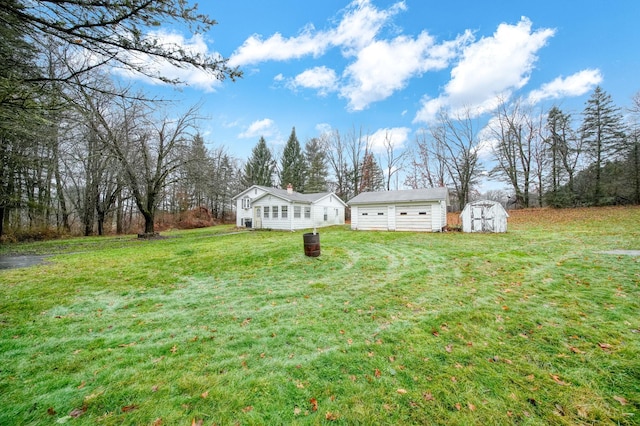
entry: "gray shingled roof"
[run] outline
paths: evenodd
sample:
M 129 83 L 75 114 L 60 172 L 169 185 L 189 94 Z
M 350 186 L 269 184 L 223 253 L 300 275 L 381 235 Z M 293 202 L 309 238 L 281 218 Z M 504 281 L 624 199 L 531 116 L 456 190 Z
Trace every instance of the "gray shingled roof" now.
M 256 198 L 257 199 L 261 198 L 265 195 L 270 194 L 277 196 L 284 199 L 288 201 L 295 201 L 302 202 L 311 203 L 320 199 L 330 194 L 329 192 L 306 194 L 299 193 L 294 191 L 290 195 L 286 189 L 275 188 L 262 186 L 257 186 L 268 193 L 261 196 Z
M 347 202 L 348 205 L 361 204 L 365 204 L 380 203 L 387 204 L 403 202 L 418 202 L 423 201 L 446 200 L 448 203 L 448 189 L 443 187 L 439 188 L 418 189 L 406 190 L 389 191 L 371 192 L 367 192 L 361 193 Z

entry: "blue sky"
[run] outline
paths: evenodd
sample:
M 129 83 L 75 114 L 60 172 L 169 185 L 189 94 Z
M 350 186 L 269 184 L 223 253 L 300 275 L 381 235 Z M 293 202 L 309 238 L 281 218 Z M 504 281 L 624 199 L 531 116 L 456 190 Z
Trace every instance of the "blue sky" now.
M 244 77 L 236 82 L 221 82 L 194 70 L 176 70 L 156 63 L 166 74 L 179 76 L 190 84 L 178 90 L 139 80 L 146 91 L 177 99 L 185 108 L 201 101 L 201 114 L 208 118 L 202 122 L 202 132 L 208 144 L 226 147 L 227 151 L 244 161 L 261 136 L 278 152 L 295 126 L 300 144 L 330 128 L 346 133 L 355 128 L 370 135 L 375 144 L 387 133 L 400 151 L 411 146 L 418 130 L 428 127 L 438 109 L 454 110 L 469 107 L 487 119 L 498 95 L 508 98 L 519 97 L 544 108 L 555 103 L 578 118 L 593 87 L 601 85 L 619 107 L 629 106 L 631 97 L 640 90 L 640 0 L 597 1 L 593 0 L 479 1 L 384 0 L 324 1 L 272 0 L 268 1 L 201 2 L 200 10 L 219 22 L 208 34 L 194 35 L 166 26 L 160 30 L 162 37 L 199 52 L 222 55 L 244 71 Z

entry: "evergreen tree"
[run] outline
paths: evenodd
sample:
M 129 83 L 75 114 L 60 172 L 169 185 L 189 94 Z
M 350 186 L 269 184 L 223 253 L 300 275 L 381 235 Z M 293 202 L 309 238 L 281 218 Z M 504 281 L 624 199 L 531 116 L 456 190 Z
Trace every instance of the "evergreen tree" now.
M 327 162 L 326 154 L 321 141 L 316 138 L 312 138 L 305 144 L 305 156 L 307 171 L 305 183 L 304 187 L 307 192 L 311 193 L 326 192 L 328 189 L 328 183 L 327 179 L 328 175 Z
M 575 196 L 574 187 L 574 180 L 581 151 L 580 143 L 571 126 L 571 116 L 562 112 L 558 107 L 554 106 L 548 113 L 546 128 L 550 135 L 545 140 L 550 169 L 550 187 L 545 197 L 547 202 L 553 207 L 565 207 L 573 205 Z
M 384 174 L 380 166 L 371 152 L 365 152 L 365 153 L 360 170 L 360 179 L 359 192 L 371 192 L 380 191 L 385 189 L 385 183 Z
M 275 169 L 275 162 L 271 151 L 268 147 L 264 138 L 265 137 L 261 137 L 257 145 L 253 148 L 251 156 L 245 165 L 244 172 L 242 178 L 242 183 L 245 188 L 255 185 L 267 186 L 269 187 L 273 186 L 273 176 Z
M 304 185 L 305 181 L 305 161 L 300 144 L 296 136 L 295 127 L 294 127 L 284 149 L 281 161 L 280 184 L 282 188 L 286 188 L 290 183 L 296 191 L 301 192 L 305 191 Z
M 586 151 L 593 161 L 594 175 L 592 203 L 597 205 L 606 203 L 604 197 L 601 170 L 608 160 L 614 160 L 616 155 L 622 151 L 625 139 L 620 111 L 613 103 L 611 96 L 604 91 L 598 85 L 588 101 L 583 112 L 584 117 L 581 129 L 581 135 Z

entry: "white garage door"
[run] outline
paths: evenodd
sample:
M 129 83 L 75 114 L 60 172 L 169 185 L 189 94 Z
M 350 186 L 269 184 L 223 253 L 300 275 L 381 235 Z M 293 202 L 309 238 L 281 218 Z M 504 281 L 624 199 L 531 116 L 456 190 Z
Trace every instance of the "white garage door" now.
M 372 207 L 368 206 L 369 207 L 358 207 L 358 229 L 365 230 L 388 230 L 388 206 L 376 206 Z
M 423 205 L 419 206 L 411 205 L 396 205 L 396 230 L 401 231 L 432 231 L 432 224 L 431 205 Z

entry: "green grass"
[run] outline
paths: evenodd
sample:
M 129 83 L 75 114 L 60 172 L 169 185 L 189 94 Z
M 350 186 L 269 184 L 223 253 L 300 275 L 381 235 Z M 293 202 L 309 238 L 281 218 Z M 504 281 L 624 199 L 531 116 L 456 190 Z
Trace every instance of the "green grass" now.
M 346 226 L 320 230 L 322 256 L 305 258 L 301 232 L 232 232 L 230 226 L 164 234 L 166 239 L 140 242 L 133 237 L 77 239 L 0 247 L 0 253 L 60 253 L 41 266 L 0 272 L 0 424 L 75 424 L 188 425 L 202 420 L 204 424 L 527 424 L 640 424 L 640 257 L 599 254 L 604 249 L 640 249 L 640 208 L 563 211 L 543 210 L 513 215 L 506 235 L 352 232 Z

